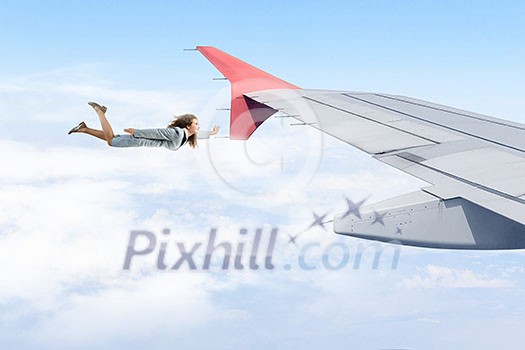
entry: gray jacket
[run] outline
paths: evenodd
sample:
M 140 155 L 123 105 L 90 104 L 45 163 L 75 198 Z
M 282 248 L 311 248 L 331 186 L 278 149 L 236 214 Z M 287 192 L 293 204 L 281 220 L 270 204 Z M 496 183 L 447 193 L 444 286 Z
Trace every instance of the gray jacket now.
M 116 135 L 112 140 L 112 147 L 164 147 L 175 151 L 187 142 L 187 136 L 184 128 L 176 127 L 172 128 L 144 129 L 134 129 L 134 135 Z M 209 138 L 211 132 L 207 132 L 199 132 L 198 139 Z

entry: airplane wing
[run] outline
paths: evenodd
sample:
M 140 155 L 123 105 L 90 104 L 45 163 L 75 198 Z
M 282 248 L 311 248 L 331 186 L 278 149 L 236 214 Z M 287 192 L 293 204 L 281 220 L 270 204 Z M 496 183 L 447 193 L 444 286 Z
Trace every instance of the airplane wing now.
M 351 215 L 337 215 L 334 220 L 334 232 L 341 234 L 363 238 L 423 247 L 457 249 L 518 249 L 525 247 L 525 125 L 408 97 L 375 93 L 301 89 L 245 63 L 215 48 L 201 46 L 196 48 L 229 79 L 232 85 L 231 136 L 235 139 L 247 139 L 263 121 L 279 111 L 353 146 L 369 154 L 374 158 L 432 184 L 422 190 L 360 208 L 361 218 Z

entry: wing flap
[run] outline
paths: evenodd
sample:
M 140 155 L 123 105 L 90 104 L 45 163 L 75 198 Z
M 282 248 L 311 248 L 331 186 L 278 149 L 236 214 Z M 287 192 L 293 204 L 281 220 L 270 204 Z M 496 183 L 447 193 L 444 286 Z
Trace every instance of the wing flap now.
M 509 195 L 518 197 L 525 193 L 525 159 L 501 150 L 490 147 L 464 151 L 446 155 L 423 161 L 422 164 L 466 180 L 504 193 Z
M 484 191 L 474 187 L 468 187 L 464 185 L 450 184 L 448 186 L 444 185 L 432 186 L 423 188 L 423 191 L 430 193 L 441 198 L 445 198 L 449 199 L 456 198 L 463 198 L 482 207 L 516 222 L 521 224 L 525 224 L 525 201 L 519 199 L 507 197 L 503 197 L 495 193 Z M 523 233 L 525 236 L 525 229 Z

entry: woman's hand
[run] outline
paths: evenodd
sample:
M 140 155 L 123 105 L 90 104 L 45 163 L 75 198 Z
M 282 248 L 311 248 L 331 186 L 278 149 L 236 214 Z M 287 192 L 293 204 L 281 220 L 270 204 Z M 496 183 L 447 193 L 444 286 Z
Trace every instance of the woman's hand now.
M 123 130 L 128 133 L 132 136 L 134 136 L 134 128 L 127 128 Z
M 211 132 L 210 130 L 210 135 L 216 135 L 218 132 L 220 128 L 219 126 L 215 125 L 212 130 Z

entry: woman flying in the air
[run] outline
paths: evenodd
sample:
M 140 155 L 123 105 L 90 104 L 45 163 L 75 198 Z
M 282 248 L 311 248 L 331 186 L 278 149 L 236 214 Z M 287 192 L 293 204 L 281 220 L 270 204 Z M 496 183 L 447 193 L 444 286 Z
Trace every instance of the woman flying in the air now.
M 191 114 L 187 114 L 176 117 L 166 128 L 154 129 L 140 129 L 128 128 L 123 130 L 130 135 L 115 135 L 110 124 L 105 115 L 107 108 L 94 102 L 87 103 L 94 108 L 100 120 L 102 130 L 93 129 L 88 127 L 83 121 L 69 131 L 68 134 L 75 133 L 84 133 L 98 138 L 107 142 L 109 146 L 116 147 L 165 147 L 171 150 L 176 150 L 186 143 L 195 148 L 197 145 L 197 135 L 200 130 L 197 117 Z M 199 138 L 205 138 L 218 133 L 219 127 L 215 125 L 211 132 L 205 132 L 205 135 L 199 135 Z

